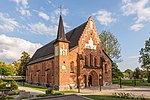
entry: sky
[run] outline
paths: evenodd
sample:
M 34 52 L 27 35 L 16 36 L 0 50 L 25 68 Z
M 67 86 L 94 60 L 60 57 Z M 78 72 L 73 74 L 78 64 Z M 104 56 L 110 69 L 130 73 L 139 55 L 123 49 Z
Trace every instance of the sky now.
M 129 68 L 133 70 L 137 67 L 140 67 L 140 64 L 138 62 L 139 52 L 142 47 L 144 47 L 145 40 L 147 40 L 150 36 L 150 0 L 1 0 L 0 5 L 0 61 L 3 61 L 7 63 L 11 63 L 19 59 L 22 51 L 26 51 L 32 56 L 35 51 L 40 47 L 48 43 L 52 40 L 56 38 L 58 22 L 59 14 L 60 16 L 60 11 L 59 7 L 62 6 L 61 10 L 64 22 L 65 32 L 67 32 L 70 30 L 87 21 L 90 16 L 92 16 L 96 24 L 99 35 L 103 30 L 110 31 L 117 38 L 120 44 L 121 48 L 121 56 L 122 62 L 118 63 L 119 68 L 123 71 Z

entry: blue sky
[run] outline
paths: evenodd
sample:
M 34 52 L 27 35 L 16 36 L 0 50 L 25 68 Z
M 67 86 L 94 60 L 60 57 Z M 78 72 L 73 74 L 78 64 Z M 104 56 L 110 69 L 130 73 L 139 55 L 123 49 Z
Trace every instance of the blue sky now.
M 57 29 L 59 14 L 59 6 L 61 5 L 63 6 L 62 13 L 64 21 L 65 27 L 65 31 L 67 32 L 72 29 L 88 20 L 88 19 L 92 15 L 97 26 L 98 33 L 100 34 L 102 30 L 104 30 L 112 32 L 118 40 L 121 46 L 121 56 L 122 62 L 118 63 L 120 69 L 123 71 L 128 68 L 133 69 L 136 67 L 140 67 L 140 64 L 138 63 L 139 51 L 144 46 L 144 42 L 150 37 L 150 0 L 1 0 L 0 7 L 0 61 L 4 61 L 10 63 L 16 60 L 20 57 L 22 51 L 27 51 L 32 55 L 36 49 L 49 42 L 56 37 Z

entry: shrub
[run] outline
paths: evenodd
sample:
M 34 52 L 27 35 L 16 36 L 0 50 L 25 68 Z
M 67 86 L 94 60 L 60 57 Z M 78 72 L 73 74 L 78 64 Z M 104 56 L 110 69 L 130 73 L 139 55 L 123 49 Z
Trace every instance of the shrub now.
M 8 95 L 16 95 L 16 92 L 14 91 L 10 91 L 9 90 Z
M 0 80 L 0 90 L 3 89 L 7 88 L 6 87 L 6 83 L 3 82 L 3 80 Z
M 6 99 L 9 100 L 14 100 L 14 97 L 10 96 L 7 96 Z
M 12 80 L 11 85 L 11 90 L 17 90 L 18 89 L 18 85 L 17 85 L 16 81 Z
M 6 100 L 6 94 L 0 93 L 0 100 Z
M 150 83 L 150 73 L 148 74 L 148 78 L 147 82 Z
M 51 94 L 52 90 L 51 88 L 50 88 L 46 90 L 46 94 Z
M 49 94 L 40 94 L 36 96 L 40 97 L 42 97 L 51 96 Z
M 4 83 L 0 83 L 0 90 L 3 89 L 7 88 L 6 87 L 6 83 L 2 82 Z
M 59 91 L 52 90 L 51 93 L 53 95 L 62 95 L 64 94 Z

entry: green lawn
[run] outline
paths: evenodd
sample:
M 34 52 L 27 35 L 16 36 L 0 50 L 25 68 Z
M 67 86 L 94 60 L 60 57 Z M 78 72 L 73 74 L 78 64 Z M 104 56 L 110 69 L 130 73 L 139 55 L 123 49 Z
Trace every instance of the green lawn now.
M 22 82 L 18 82 L 18 85 L 26 87 L 32 88 L 36 90 L 38 90 L 44 92 L 49 88 L 40 87 L 26 83 L 24 83 L 24 86 Z
M 131 100 L 129 99 L 119 98 L 109 95 L 83 95 L 86 97 L 90 98 L 94 100 Z
M 111 95 L 82 95 L 89 98 L 90 98 L 94 100 L 136 100 L 134 99 L 130 99 L 118 98 Z M 144 99 L 146 100 L 150 100 L 150 99 Z M 138 100 L 139 100 L 139 99 L 138 98 Z
M 66 92 L 66 94 L 69 93 L 79 93 L 77 91 L 69 90 L 65 91 L 60 91 L 60 92 L 65 94 Z
M 25 83 L 24 82 L 24 86 L 22 82 L 18 82 L 18 85 L 26 87 L 32 88 L 36 90 L 43 91 L 41 92 L 45 92 L 48 88 L 40 87 L 33 85 Z M 60 91 L 60 92 L 65 94 L 66 93 L 76 93 L 78 92 L 71 90 L 67 90 L 69 91 Z
M 122 85 L 129 86 L 134 86 L 134 81 L 132 80 L 123 80 L 121 81 Z M 136 86 L 150 86 L 150 83 L 149 83 L 146 81 L 143 82 L 139 80 L 136 80 Z M 120 81 L 118 80 L 113 80 L 113 84 L 120 84 Z

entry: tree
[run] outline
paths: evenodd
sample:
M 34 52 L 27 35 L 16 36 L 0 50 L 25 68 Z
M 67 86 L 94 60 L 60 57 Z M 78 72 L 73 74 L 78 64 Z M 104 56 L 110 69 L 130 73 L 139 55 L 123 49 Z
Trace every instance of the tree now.
M 11 66 L 10 65 L 6 65 L 4 62 L 0 62 L 0 75 L 13 75 L 13 70 Z
M 122 77 L 123 79 L 123 74 L 118 67 L 119 66 L 115 63 L 113 63 L 112 68 L 112 77 L 117 79 Z
M 111 32 L 103 31 L 101 31 L 103 32 L 99 35 L 103 46 L 103 49 L 112 60 L 113 58 L 113 61 L 117 61 L 115 60 L 119 61 L 119 59 L 121 56 L 120 57 L 121 50 L 120 45 L 117 39 Z
M 141 78 L 143 74 L 142 72 L 143 71 L 139 69 L 139 67 L 135 68 L 134 74 L 133 72 L 135 78 L 137 79 Z M 140 78 L 140 76 L 141 76 L 141 77 Z
M 148 79 L 148 74 L 150 67 L 150 36 L 149 39 L 145 41 L 145 47 L 143 48 L 141 48 L 140 53 L 139 61 L 141 64 L 141 66 L 142 68 L 147 70 L 147 77 Z
M 14 70 L 14 75 L 17 75 L 21 74 L 21 70 L 20 72 L 21 66 L 21 62 L 19 61 L 14 61 L 12 64 L 12 66 Z
M 21 67 L 20 66 L 21 70 L 20 68 L 21 73 L 20 74 L 25 76 L 26 74 L 26 70 L 28 63 L 30 59 L 30 55 L 26 52 L 24 52 L 26 51 L 22 52 L 22 55 L 20 59 L 19 59 Z
M 133 71 L 130 69 L 128 69 L 124 71 L 124 73 L 128 73 L 128 77 L 131 78 L 133 77 Z

